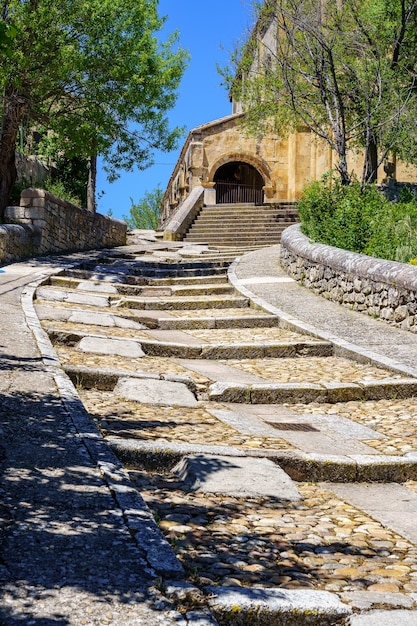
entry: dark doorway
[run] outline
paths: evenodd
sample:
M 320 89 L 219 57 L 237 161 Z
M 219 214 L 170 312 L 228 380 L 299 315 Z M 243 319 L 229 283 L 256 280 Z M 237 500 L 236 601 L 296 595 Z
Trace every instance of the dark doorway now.
M 249 203 L 262 204 L 264 197 L 263 187 L 265 183 L 262 177 L 253 165 L 242 162 L 231 162 L 220 167 L 217 171 L 214 177 L 217 204 L 232 203 Z

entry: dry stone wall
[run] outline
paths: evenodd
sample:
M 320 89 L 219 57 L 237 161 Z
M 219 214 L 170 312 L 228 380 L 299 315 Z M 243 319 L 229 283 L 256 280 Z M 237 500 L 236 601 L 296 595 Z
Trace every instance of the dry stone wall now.
M 281 264 L 288 274 L 300 283 L 324 297 L 355 310 L 377 317 L 410 331 L 417 332 L 417 266 L 374 258 L 317 243 L 312 243 L 301 232 L 298 224 L 285 229 L 281 241 Z
M 8 262 L 28 257 L 58 252 L 77 251 L 122 245 L 126 244 L 127 225 L 122 221 L 83 209 L 54 196 L 45 190 L 37 189 L 25 189 L 21 195 L 20 206 L 7 207 L 6 212 L 6 224 L 0 227 L 0 262 Z

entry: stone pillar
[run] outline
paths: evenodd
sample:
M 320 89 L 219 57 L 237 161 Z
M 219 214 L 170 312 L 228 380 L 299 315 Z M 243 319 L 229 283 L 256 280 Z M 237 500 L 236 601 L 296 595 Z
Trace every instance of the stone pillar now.
M 206 183 L 202 183 L 203 189 L 204 187 L 204 205 L 207 206 L 215 205 L 216 203 L 216 196 L 215 183 L 213 182 L 204 182 Z

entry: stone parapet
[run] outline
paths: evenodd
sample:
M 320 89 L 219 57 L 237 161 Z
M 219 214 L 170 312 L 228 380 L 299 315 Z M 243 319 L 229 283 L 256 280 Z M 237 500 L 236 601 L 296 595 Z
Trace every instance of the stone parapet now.
M 206 190 L 201 186 L 194 188 L 189 195 L 170 216 L 163 225 L 164 235 L 164 239 L 169 240 L 181 240 L 184 236 L 201 209 L 203 207 Z
M 4 225 L 0 234 L 0 262 L 8 261 L 57 252 L 77 251 L 122 245 L 126 244 L 127 225 L 123 222 L 76 206 L 51 194 L 45 190 L 32 188 L 22 191 L 20 205 L 6 208 L 6 220 L 9 224 Z
M 298 224 L 285 229 L 281 239 L 281 264 L 287 273 L 301 284 L 329 300 L 336 302 L 356 311 L 363 312 L 386 321 L 407 330 L 417 332 L 417 266 L 379 259 L 317 243 L 312 243 L 301 232 Z

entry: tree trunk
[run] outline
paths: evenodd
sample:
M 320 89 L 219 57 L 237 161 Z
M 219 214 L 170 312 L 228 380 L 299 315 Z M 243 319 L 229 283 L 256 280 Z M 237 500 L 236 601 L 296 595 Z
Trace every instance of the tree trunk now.
M 8 204 L 10 195 L 17 177 L 17 173 L 15 160 L 16 144 L 20 124 L 24 114 L 26 106 L 25 102 L 16 94 L 13 91 L 6 88 L 3 97 L 3 103 L 2 120 L 0 140 L 0 220 L 3 221 L 5 210 Z
M 87 209 L 95 213 L 97 208 L 96 203 L 96 187 L 97 165 L 97 155 L 95 154 L 90 157 L 89 164 L 89 172 L 87 190 Z
M 348 171 L 347 162 L 346 157 L 342 157 L 341 159 L 340 157 L 337 167 L 337 169 L 341 177 L 342 186 L 343 185 L 349 185 L 351 181 Z
M 376 182 L 377 178 L 378 160 L 378 151 L 377 144 L 374 133 L 370 132 L 366 144 L 364 162 L 362 181 L 363 184 L 367 184 Z
M 17 172 L 15 162 L 15 150 L 13 146 L 12 150 L 9 146 L 4 146 L 4 142 L 0 141 L 0 222 L 4 221 L 5 210 L 8 205 L 10 195 L 17 177 Z

